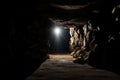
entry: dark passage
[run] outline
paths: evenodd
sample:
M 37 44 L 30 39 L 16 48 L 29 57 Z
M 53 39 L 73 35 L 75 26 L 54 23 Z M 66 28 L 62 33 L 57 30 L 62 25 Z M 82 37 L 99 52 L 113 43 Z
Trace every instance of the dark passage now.
M 52 32 L 54 30 L 49 31 L 51 32 L 50 38 L 49 42 L 50 41 L 49 45 L 50 43 L 50 51 L 52 51 L 54 53 L 68 53 L 69 51 L 69 44 L 70 38 L 69 29 L 67 29 L 61 28 L 61 30 L 60 35 L 56 36 L 56 33 Z

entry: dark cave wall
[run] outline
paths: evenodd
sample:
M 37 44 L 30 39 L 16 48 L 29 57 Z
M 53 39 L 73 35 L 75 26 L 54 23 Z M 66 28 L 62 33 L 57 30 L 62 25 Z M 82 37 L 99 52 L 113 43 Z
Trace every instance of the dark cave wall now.
M 47 44 L 48 39 L 47 32 L 48 21 L 46 17 L 41 14 L 38 15 L 36 10 L 32 8 L 25 8 L 11 7 L 11 6 L 8 8 L 4 10 L 6 11 L 3 11 L 3 26 L 1 30 L 2 34 L 1 39 L 1 51 L 0 61 L 2 77 L 3 78 L 2 80 L 12 79 L 13 80 L 23 80 L 28 76 L 34 72 L 40 65 L 43 61 L 47 59 L 48 48 L 46 42 Z M 27 10 L 29 11 L 26 11 Z
M 86 61 L 89 64 L 95 67 L 105 69 L 110 70 L 119 74 L 120 74 L 119 65 L 118 61 L 120 60 L 120 46 L 119 48 L 120 42 L 120 28 L 119 30 L 120 23 L 119 19 L 120 13 L 120 7 L 117 7 L 120 5 L 117 5 L 113 7 L 108 7 L 104 9 L 96 16 L 94 14 L 94 16 L 90 18 L 90 22 L 85 24 L 86 25 L 80 26 L 75 26 L 70 29 L 71 39 L 70 38 L 71 42 L 70 43 L 71 47 L 70 47 L 72 52 L 71 55 L 75 58 L 81 58 L 78 63 L 82 62 L 80 61 L 82 60 Z M 114 8 L 114 12 L 113 10 Z
M 96 38 L 95 42 L 99 45 L 95 48 L 95 51 L 93 51 L 90 53 L 89 62 L 92 65 L 99 68 L 110 70 L 119 74 L 120 74 L 120 72 L 119 67 L 120 67 L 118 62 L 120 59 L 119 60 L 120 55 L 119 52 L 120 54 L 119 48 L 120 50 L 119 44 L 120 46 L 120 37 L 119 30 L 120 32 L 119 25 L 120 27 L 119 21 L 120 23 L 119 19 L 117 22 L 115 19 L 116 17 L 120 18 L 117 16 L 120 16 L 120 8 L 115 10 L 118 10 L 113 13 L 112 12 L 113 8 L 118 7 L 114 6 L 116 7 L 108 8 L 106 11 L 106 9 L 102 11 L 98 17 L 95 18 L 97 19 L 92 19 L 93 23 L 91 24 L 98 25 L 100 27 L 100 31 L 95 34 Z
M 27 17 L 25 16 L 18 16 L 17 19 L 14 19 L 15 21 L 14 31 L 10 31 L 12 32 L 16 31 L 15 32 L 10 39 L 11 39 L 10 46 L 12 50 L 13 55 L 16 67 L 15 74 L 17 74 L 16 77 L 24 77 L 24 78 L 28 76 L 36 69 L 37 69 L 44 60 L 47 59 L 47 55 L 48 51 L 47 46 L 47 33 L 46 28 L 48 26 L 44 24 L 47 24 L 43 22 L 46 22 L 44 18 L 40 17 L 28 16 Z M 39 19 L 40 18 L 40 21 Z

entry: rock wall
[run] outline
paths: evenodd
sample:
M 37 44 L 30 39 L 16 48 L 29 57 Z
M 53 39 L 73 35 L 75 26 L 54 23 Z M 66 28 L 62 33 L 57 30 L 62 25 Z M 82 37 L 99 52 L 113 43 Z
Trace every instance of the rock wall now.
M 94 50 L 94 49 L 97 45 L 97 43 L 95 43 L 95 34 L 94 33 L 100 30 L 99 27 L 93 27 L 91 23 L 90 22 L 91 21 L 87 21 L 89 22 L 84 25 L 82 26 L 74 26 L 70 28 L 70 36 L 71 34 L 70 43 L 71 55 L 75 58 L 80 58 L 86 60 L 88 59 L 90 51 L 93 50 Z
M 47 21 L 48 19 L 40 14 L 38 16 L 37 14 L 34 10 L 33 12 L 31 8 L 27 9 L 28 10 L 37 15 L 30 14 L 32 13 L 29 14 L 25 12 L 26 10 L 26 8 L 15 8 L 17 9 L 12 8 L 9 10 L 5 10 L 7 11 L 3 14 L 7 14 L 9 16 L 4 15 L 5 19 L 3 22 L 4 27 L 1 30 L 3 31 L 1 39 L 2 41 L 1 40 L 2 46 L 1 44 L 1 49 L 0 54 L 1 52 L 0 61 L 0 66 L 1 64 L 0 70 L 2 74 L 1 76 L 4 77 L 1 79 L 5 80 L 9 79 L 16 80 L 23 80 L 34 72 L 40 65 L 43 61 L 47 59 L 47 55 L 48 51 L 47 42 L 48 38 L 47 40 L 48 35 L 47 30 L 48 29 L 47 27 L 49 23 L 48 22 L 50 21 Z M 14 9 L 13 11 L 11 10 Z M 25 15 L 27 14 L 27 16 Z
M 71 55 L 76 58 L 78 63 L 81 63 L 81 61 L 86 62 L 86 60 L 91 65 L 95 67 L 109 70 L 113 71 L 119 74 L 120 74 L 119 66 L 120 64 L 118 62 L 120 59 L 120 46 L 119 48 L 120 42 L 120 28 L 119 30 L 120 22 L 120 5 L 118 2 L 117 5 L 113 3 L 115 5 L 110 5 L 101 9 L 99 13 L 95 16 L 94 14 L 90 19 L 90 21 L 84 25 L 82 26 L 71 26 L 70 30 L 71 40 L 70 38 L 70 43 Z
M 105 13 L 101 13 L 94 23 L 95 24 L 96 22 L 99 26 L 101 30 L 97 33 L 95 34 L 96 38 L 96 40 L 95 40 L 98 44 L 98 45 L 93 52 L 92 50 L 90 54 L 88 61 L 89 59 L 89 64 L 99 68 L 106 69 L 113 71 L 120 74 L 119 66 L 120 64 L 117 62 L 120 60 L 119 56 L 120 58 L 120 46 L 119 48 L 120 42 L 120 33 L 119 35 L 120 31 L 119 27 L 120 25 L 120 20 L 119 22 L 120 16 L 119 18 L 120 14 L 120 8 L 118 4 L 117 6 L 113 7 L 107 11 L 102 11 Z
M 120 22 L 120 5 L 117 5 L 113 7 L 106 8 L 100 11 L 100 12 L 97 16 L 90 19 L 90 22 L 89 22 L 82 26 L 75 26 L 72 28 L 70 28 L 71 39 L 70 43 L 71 47 L 70 47 L 72 52 L 71 53 L 72 56 L 78 59 L 79 58 L 80 58 L 78 62 L 83 61 L 87 61 L 89 64 L 94 66 L 97 67 L 111 70 L 112 71 L 116 72 L 120 74 L 119 68 L 119 64 L 116 62 L 119 61 L 120 51 L 119 52 L 120 46 L 119 48 L 120 42 L 120 28 L 119 30 Z

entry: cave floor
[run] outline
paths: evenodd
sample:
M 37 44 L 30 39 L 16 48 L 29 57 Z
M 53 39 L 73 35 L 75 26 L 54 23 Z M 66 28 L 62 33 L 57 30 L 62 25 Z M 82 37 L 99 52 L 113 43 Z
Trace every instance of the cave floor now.
M 98 69 L 92 67 L 87 64 L 81 65 L 82 64 L 73 63 L 73 58 L 69 55 L 65 54 L 67 55 L 64 54 L 62 55 L 50 55 L 50 59 L 48 59 L 42 64 L 41 65 L 33 74 L 26 79 L 27 80 L 120 80 L 120 76 L 112 72 L 104 70 Z

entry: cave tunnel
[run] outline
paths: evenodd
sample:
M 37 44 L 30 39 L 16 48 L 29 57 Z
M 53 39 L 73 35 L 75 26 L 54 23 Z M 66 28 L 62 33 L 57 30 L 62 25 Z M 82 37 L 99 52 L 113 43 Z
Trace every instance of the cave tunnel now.
M 56 26 L 58 27 L 53 27 L 50 29 L 50 33 L 49 38 L 50 36 L 49 41 L 50 51 L 53 53 L 57 53 L 55 54 L 60 53 L 62 54 L 69 53 L 69 45 L 70 37 L 69 28 L 65 29 L 64 27 Z
M 1 75 L 0 80 L 58 80 L 120 80 L 120 46 L 120 28 L 119 30 L 120 24 L 120 1 L 118 0 L 61 0 L 34 0 L 26 2 L 20 1 L 21 2 L 13 1 L 9 1 L 3 2 L 3 7 L 1 10 L 1 31 L 0 60 L 0 67 Z

